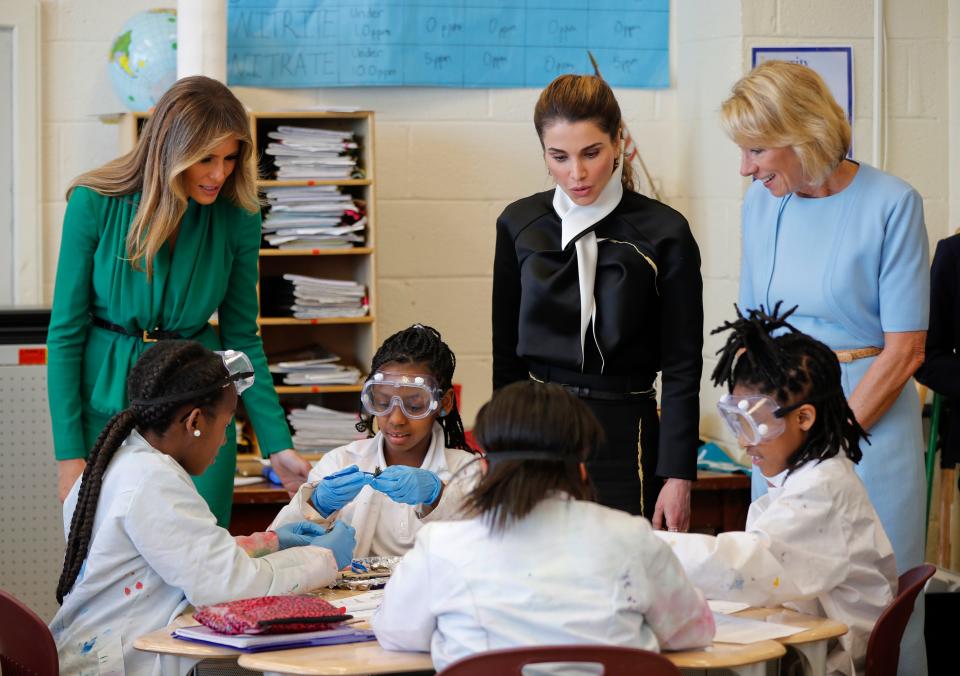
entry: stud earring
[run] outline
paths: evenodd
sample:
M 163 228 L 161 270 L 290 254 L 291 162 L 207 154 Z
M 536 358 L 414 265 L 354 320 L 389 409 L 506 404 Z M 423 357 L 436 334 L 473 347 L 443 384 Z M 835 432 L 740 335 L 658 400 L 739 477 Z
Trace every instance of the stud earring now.
M 201 436 L 201 432 L 199 429 L 195 429 L 193 432 L 193 436 L 195 437 L 199 437 Z

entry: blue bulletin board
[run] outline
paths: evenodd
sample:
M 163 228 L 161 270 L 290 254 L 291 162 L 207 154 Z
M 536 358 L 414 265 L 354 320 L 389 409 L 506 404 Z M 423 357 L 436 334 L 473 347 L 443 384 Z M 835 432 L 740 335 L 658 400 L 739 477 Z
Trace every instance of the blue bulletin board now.
M 561 73 L 593 73 L 586 51 L 591 49 L 607 82 L 616 87 L 661 88 L 669 87 L 669 0 L 228 0 L 228 81 L 229 85 L 271 87 L 394 86 L 497 87 L 542 87 Z

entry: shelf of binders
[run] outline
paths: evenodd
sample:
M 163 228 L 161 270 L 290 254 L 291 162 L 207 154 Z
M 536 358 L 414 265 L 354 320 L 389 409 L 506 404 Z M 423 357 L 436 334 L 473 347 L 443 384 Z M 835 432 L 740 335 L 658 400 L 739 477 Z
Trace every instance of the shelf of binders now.
M 260 325 L 266 351 L 271 362 L 285 354 L 316 347 L 340 357 L 339 364 L 366 371 L 376 346 L 375 308 L 376 304 L 375 261 L 376 229 L 374 117 L 372 112 L 336 113 L 298 111 L 294 112 L 253 112 L 250 116 L 254 142 L 260 162 L 260 187 L 273 206 L 284 202 L 277 195 L 292 195 L 287 204 L 296 205 L 296 200 L 307 200 L 311 189 L 331 200 L 350 200 L 354 209 L 364 218 L 363 241 L 331 248 L 319 243 L 315 245 L 296 243 L 283 245 L 290 248 L 262 246 L 260 253 L 260 280 L 279 278 L 284 275 L 300 278 L 314 277 L 358 284 L 365 289 L 364 303 L 368 310 L 360 316 L 298 318 L 278 315 L 262 302 Z M 355 411 L 363 376 L 354 383 L 275 384 L 276 392 L 291 405 L 313 403 L 344 411 Z M 355 141 L 357 146 L 344 151 L 355 160 L 355 166 L 321 167 L 321 171 L 342 171 L 344 176 L 289 176 L 310 171 L 301 167 L 313 162 L 308 153 L 296 155 L 303 146 L 323 147 L 336 132 L 343 134 L 342 141 Z M 266 232 L 271 220 L 269 207 L 265 212 Z M 321 149 L 320 155 L 332 156 Z M 288 141 L 293 150 L 285 149 Z

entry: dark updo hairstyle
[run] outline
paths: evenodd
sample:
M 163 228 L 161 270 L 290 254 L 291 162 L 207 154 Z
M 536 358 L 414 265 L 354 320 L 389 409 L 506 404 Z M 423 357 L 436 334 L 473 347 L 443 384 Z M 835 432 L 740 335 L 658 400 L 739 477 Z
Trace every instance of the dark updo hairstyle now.
M 534 124 L 542 146 L 545 131 L 554 124 L 561 122 L 573 123 L 585 121 L 592 122 L 611 139 L 616 149 L 620 148 L 622 117 L 619 105 L 610 86 L 601 77 L 590 75 L 564 74 L 553 80 L 541 93 L 534 110 Z M 626 190 L 635 190 L 634 178 L 630 163 L 626 162 L 623 167 L 621 182 Z
M 842 452 L 855 463 L 861 460 L 860 439 L 867 439 L 868 435 L 858 422 L 843 393 L 839 362 L 834 352 L 823 343 L 795 329 L 787 320 L 797 307 L 779 315 L 782 302 L 778 302 L 769 315 L 762 305 L 743 314 L 735 304 L 737 319 L 712 330 L 712 334 L 731 331 L 724 346 L 716 353 L 721 356 L 712 376 L 715 385 L 726 384 L 731 393 L 737 384 L 772 397 L 783 407 L 798 403 L 809 403 L 816 408 L 816 418 L 803 443 L 788 460 L 787 467 L 792 471 L 812 459 L 823 460 Z
M 64 564 L 56 592 L 57 599 L 60 604 L 73 587 L 88 552 L 103 476 L 113 456 L 133 430 L 162 434 L 175 422 L 177 413 L 186 408 L 199 408 L 205 415 L 213 416 L 226 393 L 229 375 L 221 357 L 196 341 L 166 340 L 145 351 L 132 368 L 127 379 L 127 396 L 131 403 L 127 408 L 111 418 L 97 439 L 88 457 L 71 523 Z
M 367 380 L 387 363 L 410 364 L 424 364 L 437 381 L 441 391 L 445 393 L 452 388 L 456 361 L 455 356 L 436 329 L 425 325 L 416 324 L 387 338 L 374 355 Z M 436 418 L 444 432 L 446 448 L 456 448 L 473 452 L 466 441 L 463 423 L 458 410 L 458 403 L 454 397 L 453 406 L 447 415 Z M 357 430 L 373 436 L 373 416 L 365 412 L 361 403 L 359 410 L 360 420 L 356 426 Z
M 468 506 L 488 519 L 492 531 L 503 531 L 511 524 L 522 519 L 553 491 L 563 491 L 580 500 L 595 500 L 595 493 L 592 483 L 581 475 L 580 465 L 604 440 L 603 430 L 592 412 L 583 403 L 560 386 L 532 381 L 519 381 L 500 389 L 479 411 L 474 430 L 478 444 L 486 453 L 490 469 L 469 497 Z M 536 459 L 509 459 L 510 451 L 541 457 Z

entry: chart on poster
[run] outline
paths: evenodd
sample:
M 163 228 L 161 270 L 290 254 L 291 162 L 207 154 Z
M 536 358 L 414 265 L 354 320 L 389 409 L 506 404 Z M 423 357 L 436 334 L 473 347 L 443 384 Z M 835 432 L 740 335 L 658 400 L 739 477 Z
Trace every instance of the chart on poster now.
M 616 87 L 664 88 L 669 86 L 669 0 L 480 0 L 228 0 L 228 81 L 230 85 L 286 88 L 354 86 L 541 87 L 561 73 L 592 73 L 587 50 L 594 53 L 605 78 Z

